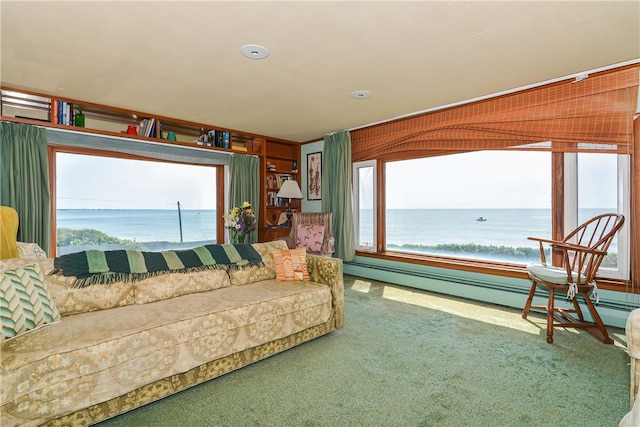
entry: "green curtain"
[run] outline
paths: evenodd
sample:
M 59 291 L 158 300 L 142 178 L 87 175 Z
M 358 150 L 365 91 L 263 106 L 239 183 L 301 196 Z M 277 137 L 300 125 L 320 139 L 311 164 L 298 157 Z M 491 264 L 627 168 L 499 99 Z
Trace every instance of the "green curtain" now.
M 260 159 L 254 155 L 237 154 L 233 154 L 230 159 L 229 168 L 229 207 L 239 206 L 245 201 L 250 202 L 255 213 L 257 224 L 259 224 L 260 190 Z M 258 229 L 247 235 L 246 243 L 254 243 L 258 241 Z
M 0 205 L 13 207 L 18 212 L 19 220 L 18 241 L 37 243 L 48 255 L 50 251 L 50 205 L 50 192 L 46 132 L 44 128 L 18 123 L 2 122 L 0 130 Z
M 352 171 L 351 140 L 349 131 L 342 131 L 324 136 L 324 143 L 322 167 L 322 199 L 321 206 L 323 212 L 332 212 L 332 220 L 335 243 L 335 251 L 334 256 L 346 262 L 355 260 L 355 248 L 354 225 L 352 193 Z

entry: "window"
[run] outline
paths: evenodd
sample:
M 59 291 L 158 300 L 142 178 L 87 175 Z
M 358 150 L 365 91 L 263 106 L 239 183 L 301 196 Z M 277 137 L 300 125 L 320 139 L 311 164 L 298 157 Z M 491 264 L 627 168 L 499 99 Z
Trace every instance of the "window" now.
M 385 169 L 386 193 L 386 250 L 408 252 L 501 262 L 526 263 L 540 260 L 536 243 L 528 240 L 528 236 L 551 236 L 551 158 L 548 152 L 495 151 L 479 151 L 418 159 L 388 162 Z
M 477 151 L 384 163 L 385 200 L 384 251 L 420 254 L 503 263 L 525 264 L 540 261 L 537 243 L 527 240 L 528 236 L 551 237 L 552 164 L 550 152 L 504 151 Z M 628 155 L 594 153 L 565 153 L 564 158 L 564 218 L 565 234 L 595 215 L 606 212 L 620 212 L 627 218 L 627 222 L 614 241 L 599 272 L 600 278 L 629 279 L 629 181 L 630 161 Z M 354 183 L 357 205 L 357 250 L 371 250 L 369 239 L 375 240 L 377 203 L 375 199 L 376 190 L 375 161 L 354 163 Z
M 56 207 L 57 255 L 88 249 L 132 249 L 153 251 L 193 247 L 216 242 L 216 166 L 198 166 L 174 163 L 56 152 Z
M 565 227 L 568 232 L 587 220 L 599 214 L 613 212 L 621 213 L 626 217 L 626 224 L 617 235 L 609 248 L 608 253 L 599 270 L 599 276 L 611 278 L 627 279 L 629 274 L 629 229 L 628 225 L 629 217 L 629 155 L 583 153 L 566 153 L 565 158 Z
M 376 161 L 354 162 L 353 169 L 355 210 L 355 238 L 356 240 L 355 249 L 365 251 L 375 251 L 376 247 L 376 205 L 377 205 L 375 188 L 376 180 Z

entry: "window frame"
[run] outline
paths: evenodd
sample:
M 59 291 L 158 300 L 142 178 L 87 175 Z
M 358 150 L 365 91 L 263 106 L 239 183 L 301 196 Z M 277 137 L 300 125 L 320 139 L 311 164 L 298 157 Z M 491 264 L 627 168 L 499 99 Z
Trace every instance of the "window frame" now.
M 523 279 L 528 279 L 526 267 L 520 264 L 458 258 L 448 256 L 416 254 L 386 251 L 384 239 L 385 232 L 384 215 L 384 194 L 380 194 L 380 189 L 384 187 L 385 178 L 384 174 L 386 161 L 428 157 L 450 154 L 441 152 L 432 156 L 404 156 L 392 159 L 380 159 L 354 162 L 353 186 L 354 196 L 354 214 L 356 230 L 359 225 L 357 221 L 358 202 L 356 165 L 375 164 L 376 176 L 373 192 L 376 196 L 376 203 L 374 211 L 374 229 L 376 233 L 377 251 L 365 251 L 356 246 L 357 255 L 385 260 L 471 272 Z M 617 291 L 626 291 L 629 283 L 630 259 L 630 228 L 627 223 L 623 229 L 627 249 L 624 254 L 619 249 L 619 264 L 624 266 L 622 273 L 599 280 L 599 288 Z M 618 200 L 622 202 L 622 211 L 628 220 L 630 211 L 630 162 L 629 155 L 621 154 L 617 158 L 626 160 L 619 161 L 618 178 L 618 191 L 622 193 Z M 564 161 L 564 155 L 571 153 L 555 153 L 563 155 L 561 162 L 552 161 L 551 172 L 554 179 L 561 179 L 564 183 L 571 172 L 571 166 Z M 553 185 L 552 198 L 564 200 L 567 187 Z M 555 212 L 556 208 L 552 202 L 551 213 L 553 217 L 562 219 L 566 222 L 566 204 L 561 208 L 562 212 Z M 561 224 L 556 224 L 552 223 L 552 234 L 565 235 Z M 623 242 L 619 242 L 621 249 Z
M 630 276 L 630 229 L 629 225 L 630 211 L 630 170 L 631 164 L 629 155 L 617 154 L 617 213 L 621 213 L 626 219 L 624 226 L 618 233 L 617 237 L 618 255 L 618 269 L 602 268 L 598 271 L 603 278 L 611 279 L 628 280 Z M 578 153 L 564 153 L 564 210 L 563 214 L 565 234 L 578 227 L 578 184 Z
M 377 171 L 377 161 L 373 160 L 354 162 L 352 166 L 353 186 L 354 232 L 354 236 L 355 240 L 354 245 L 356 251 L 371 252 L 376 252 L 378 239 L 377 236 L 378 227 L 377 223 L 378 211 Z M 360 219 L 359 215 L 360 209 L 360 178 L 359 169 L 372 168 L 372 202 L 373 206 L 372 213 L 373 242 L 367 246 L 361 245 L 360 238 Z
M 228 192 L 228 167 L 223 164 L 202 164 L 198 163 L 174 161 L 114 151 L 50 144 L 47 148 L 48 153 L 49 173 L 49 181 L 51 196 L 51 212 L 50 251 L 51 257 L 57 256 L 57 218 L 56 214 L 57 208 L 57 184 L 56 179 L 57 163 L 56 159 L 58 153 L 96 156 L 132 160 L 136 160 L 212 167 L 216 169 L 216 216 L 218 217 L 216 223 L 216 239 L 217 243 L 223 243 L 226 235 L 222 216 L 225 211 L 225 202 Z

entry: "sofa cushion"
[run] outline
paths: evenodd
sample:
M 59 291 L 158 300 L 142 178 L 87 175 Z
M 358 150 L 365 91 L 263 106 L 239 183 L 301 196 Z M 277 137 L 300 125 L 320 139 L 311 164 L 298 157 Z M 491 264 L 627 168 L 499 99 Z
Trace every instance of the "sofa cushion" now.
M 39 265 L 35 264 L 30 264 L 21 267 L 0 271 L 0 302 L 2 334 L 3 340 L 10 339 L 43 326 L 59 321 L 61 317 L 44 280 L 44 275 Z
M 31 259 L 42 259 L 47 258 L 46 252 L 36 243 L 16 242 L 17 247 L 20 258 Z
M 281 240 L 258 243 L 252 245 L 261 256 L 264 264 L 263 266 L 254 266 L 231 270 L 229 274 L 230 276 L 232 285 L 244 285 L 248 284 L 276 278 L 275 262 L 271 253 L 274 250 L 288 248 L 286 242 Z
M 226 270 L 219 269 L 215 270 L 207 270 L 191 272 L 182 272 L 166 274 L 155 276 L 132 283 L 135 290 L 135 301 L 138 305 L 167 299 L 188 294 L 208 291 L 225 287 L 232 285 Z
M 127 305 L 134 303 L 134 293 L 133 282 L 118 282 L 107 285 L 94 285 L 83 288 L 73 288 L 74 278 L 56 274 L 52 275 L 46 274 L 53 270 L 53 258 L 37 259 L 27 259 L 17 258 L 13 259 L 0 261 L 0 270 L 9 269 L 33 263 L 38 264 L 45 274 L 45 282 L 61 315 L 64 316 L 112 308 Z
M 330 287 L 312 282 L 281 282 L 269 280 L 244 286 L 232 286 L 208 292 L 187 295 L 140 306 L 134 305 L 70 316 L 58 323 L 2 344 L 0 355 L 0 369 L 3 385 L 0 389 L 0 411 L 4 420 L 10 420 L 19 425 L 41 425 L 42 417 L 69 413 L 110 399 L 155 381 L 188 371 L 207 362 L 273 341 L 325 323 L 331 318 L 332 299 Z
M 312 225 L 298 224 L 296 232 L 297 239 L 296 246 L 298 248 L 306 248 L 310 252 L 320 253 L 322 251 L 322 247 L 324 236 L 324 226 L 320 225 Z
M 298 280 L 310 280 L 306 263 L 306 249 L 302 248 L 287 250 L 275 250 L 272 252 L 276 265 L 276 278 L 281 281 Z

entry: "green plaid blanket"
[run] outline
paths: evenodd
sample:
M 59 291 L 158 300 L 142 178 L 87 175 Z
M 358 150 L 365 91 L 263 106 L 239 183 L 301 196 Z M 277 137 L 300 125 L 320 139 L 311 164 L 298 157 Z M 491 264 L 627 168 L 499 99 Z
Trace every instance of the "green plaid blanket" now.
M 94 284 L 107 284 L 119 281 L 141 280 L 152 276 L 177 272 L 187 272 L 211 269 L 225 269 L 228 274 L 230 270 L 256 265 L 264 265 L 260 255 L 251 244 L 216 244 L 202 246 L 187 250 L 154 252 L 149 252 L 129 250 L 114 250 L 110 251 L 90 250 L 63 255 L 54 259 L 54 270 L 49 274 L 59 274 L 76 277 L 73 288 L 81 288 Z

